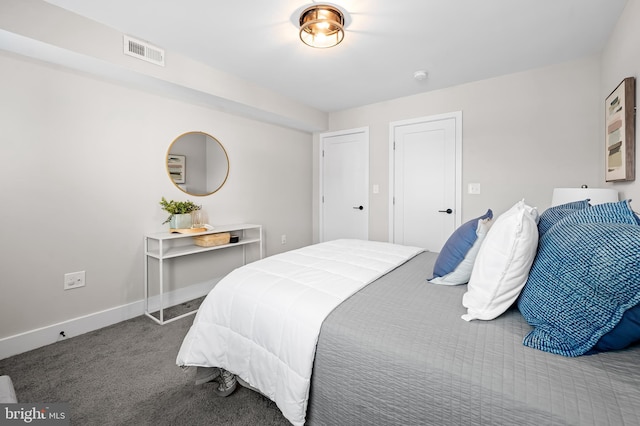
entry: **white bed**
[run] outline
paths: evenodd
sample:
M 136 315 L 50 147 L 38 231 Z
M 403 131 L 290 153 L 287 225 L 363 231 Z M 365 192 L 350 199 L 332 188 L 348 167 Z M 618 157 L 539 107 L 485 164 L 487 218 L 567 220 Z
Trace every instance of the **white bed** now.
M 293 425 L 393 424 L 590 425 L 640 425 L 640 221 L 627 201 L 590 206 L 586 200 L 548 209 L 538 218 L 537 211 L 520 201 L 489 225 L 487 215 L 472 220 L 455 231 L 449 241 L 464 241 L 453 236 L 464 233 L 475 237 L 452 272 L 439 276 L 460 279 L 440 286 L 428 281 L 436 272 L 440 260 L 456 250 L 442 250 L 440 254 L 386 243 L 346 240 L 324 243 L 277 255 L 237 269 L 219 283 L 205 299 L 182 346 L 176 362 L 182 366 L 219 367 L 233 374 L 274 401 Z M 470 264 L 468 283 L 453 272 Z M 473 262 L 465 262 L 477 244 L 481 244 Z
M 420 253 L 423 249 L 380 242 L 352 240 L 336 240 L 280 254 L 247 265 L 234 271 L 218 283 L 203 302 L 183 343 L 177 358 L 177 364 L 181 366 L 219 367 L 231 372 L 275 402 L 289 421 L 295 425 L 304 425 L 316 344 L 322 323 L 334 308 L 363 287 Z

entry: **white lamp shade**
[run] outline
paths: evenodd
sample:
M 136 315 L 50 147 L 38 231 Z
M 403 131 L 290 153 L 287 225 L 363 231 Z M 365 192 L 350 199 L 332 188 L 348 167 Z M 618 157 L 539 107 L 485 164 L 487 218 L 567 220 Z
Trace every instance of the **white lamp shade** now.
M 552 206 L 555 206 L 575 201 L 582 201 L 588 198 L 591 205 L 599 204 L 618 201 L 618 191 L 613 189 L 603 188 L 555 188 L 553 192 L 552 202 Z

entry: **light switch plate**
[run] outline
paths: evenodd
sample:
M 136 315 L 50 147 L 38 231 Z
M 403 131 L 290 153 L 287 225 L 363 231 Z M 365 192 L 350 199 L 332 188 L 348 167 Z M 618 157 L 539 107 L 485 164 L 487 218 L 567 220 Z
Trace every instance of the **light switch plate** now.
M 480 183 L 469 183 L 468 186 L 468 193 L 476 195 L 481 193 L 481 188 Z

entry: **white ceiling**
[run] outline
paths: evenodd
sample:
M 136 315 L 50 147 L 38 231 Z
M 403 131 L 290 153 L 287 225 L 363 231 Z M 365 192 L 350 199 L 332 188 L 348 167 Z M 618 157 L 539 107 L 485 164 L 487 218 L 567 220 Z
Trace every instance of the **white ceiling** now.
M 51 3 L 107 25 L 131 36 L 145 40 L 166 50 L 166 61 L 171 61 L 171 52 L 178 52 L 223 71 L 228 72 L 323 111 L 336 111 L 575 59 L 601 52 L 628 0 L 336 0 L 332 2 L 348 12 L 345 40 L 332 49 L 312 49 L 299 41 L 297 21 L 300 11 L 312 1 L 300 0 L 46 0 Z M 429 79 L 419 82 L 412 78 L 416 70 L 427 70 Z

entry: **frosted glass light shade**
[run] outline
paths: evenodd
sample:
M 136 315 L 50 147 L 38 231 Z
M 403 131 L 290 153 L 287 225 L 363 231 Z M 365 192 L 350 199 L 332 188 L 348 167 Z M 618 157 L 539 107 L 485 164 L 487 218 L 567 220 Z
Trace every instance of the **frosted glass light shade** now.
M 554 188 L 551 205 L 555 206 L 575 201 L 581 201 L 586 199 L 590 199 L 590 204 L 593 205 L 618 201 L 618 191 L 613 189 L 603 188 Z

